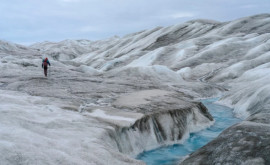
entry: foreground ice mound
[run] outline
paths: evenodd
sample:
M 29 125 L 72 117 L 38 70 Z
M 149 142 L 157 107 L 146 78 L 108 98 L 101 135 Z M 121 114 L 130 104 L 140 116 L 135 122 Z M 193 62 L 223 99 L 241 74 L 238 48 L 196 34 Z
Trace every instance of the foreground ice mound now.
M 67 111 L 59 107 L 68 106 L 66 102 L 60 101 L 53 101 L 52 99 L 39 97 L 31 96 L 17 92 L 7 91 L 1 90 L 0 94 L 1 132 L 0 152 L 1 154 L 1 164 L 76 164 L 80 165 L 85 164 L 108 164 L 108 162 L 115 164 L 143 164 L 124 155 L 118 154 L 114 148 L 104 136 L 107 132 L 108 129 L 112 129 L 114 128 L 103 123 L 99 122 L 93 118 L 87 117 L 73 111 Z

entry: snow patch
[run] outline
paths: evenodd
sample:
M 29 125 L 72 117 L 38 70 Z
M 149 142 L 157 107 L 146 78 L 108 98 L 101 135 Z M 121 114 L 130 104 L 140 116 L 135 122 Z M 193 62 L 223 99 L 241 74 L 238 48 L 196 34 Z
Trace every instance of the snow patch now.
M 94 117 L 98 117 L 104 119 L 118 120 L 122 120 L 131 122 L 135 122 L 137 120 L 133 118 L 129 118 L 120 116 L 114 116 L 106 114 L 103 110 L 97 109 L 95 110 L 91 113 L 89 115 Z
M 146 99 L 150 99 L 151 97 L 155 97 L 167 95 L 172 94 L 173 92 L 161 90 L 145 90 L 143 91 L 136 92 L 119 97 L 114 103 L 114 104 L 122 106 L 132 107 L 134 106 L 138 106 L 142 104 L 146 104 L 151 102 L 150 101 Z

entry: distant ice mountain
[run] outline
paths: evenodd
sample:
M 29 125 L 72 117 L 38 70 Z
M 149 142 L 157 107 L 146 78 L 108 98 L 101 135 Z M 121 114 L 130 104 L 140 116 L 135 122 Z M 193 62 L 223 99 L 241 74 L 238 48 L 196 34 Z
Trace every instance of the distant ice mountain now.
M 30 47 L 38 50 L 43 56 L 43 54 L 48 55 L 52 57 L 57 60 L 70 60 L 75 58 L 78 56 L 88 52 L 93 51 L 93 50 L 88 48 L 91 43 L 93 42 L 86 40 L 65 40 L 58 43 L 46 42 L 37 43 L 30 46 Z
M 184 80 L 196 80 L 205 75 L 211 72 L 215 72 L 208 77 L 207 81 L 224 85 L 239 81 L 244 84 L 246 82 L 242 76 L 246 76 L 245 72 L 258 72 L 255 70 L 262 70 L 260 66 L 265 68 L 261 76 L 264 77 L 267 72 L 267 64 L 269 61 L 270 39 L 270 21 L 269 14 L 263 14 L 239 19 L 234 21 L 224 23 L 206 20 L 195 20 L 169 27 L 160 27 L 153 29 L 127 35 L 121 38 L 115 37 L 105 40 L 95 42 L 84 40 L 67 40 L 57 43 L 50 43 L 48 42 L 31 45 L 32 48 L 40 49 L 45 54 L 51 56 L 55 59 L 60 60 L 72 60 L 71 64 L 79 66 L 85 65 L 97 71 L 103 72 L 116 70 L 121 73 L 129 68 L 141 68 L 149 67 L 164 66 L 173 72 L 178 73 Z M 246 105 L 246 110 L 252 109 L 252 105 Z M 244 111 L 238 105 L 235 110 Z M 228 104 L 233 104 L 227 98 Z M 257 79 L 261 77 L 257 74 Z M 242 117 L 248 117 L 243 114 Z
M 228 22 L 219 22 L 208 20 L 195 20 L 168 27 L 160 27 L 131 34 L 121 37 L 114 37 L 99 41 L 79 40 L 66 40 L 59 42 L 47 42 L 39 43 L 26 47 L 2 41 L 0 43 L 0 70 L 5 71 L 0 74 L 0 88 L 5 94 L 0 95 L 1 99 L 9 101 L 13 94 L 21 96 L 13 99 L 20 100 L 13 104 L 4 105 L 5 101 L 0 103 L 1 116 L 5 115 L 4 107 L 10 107 L 14 113 L 23 113 L 24 105 L 28 108 L 34 106 L 32 110 L 24 113 L 25 120 L 18 121 L 24 123 L 23 127 L 6 123 L 1 127 L 10 129 L 11 127 L 36 133 L 40 130 L 45 131 L 49 139 L 46 143 L 50 144 L 50 138 L 55 138 L 57 149 L 54 153 L 57 154 L 68 149 L 57 143 L 64 137 L 60 134 L 54 137 L 47 128 L 52 128 L 53 124 L 66 128 L 68 119 L 73 122 L 72 127 L 81 136 L 71 136 L 70 130 L 66 130 L 69 136 L 69 142 L 64 143 L 72 150 L 74 146 L 81 145 L 83 149 L 78 148 L 78 153 L 71 162 L 67 159 L 76 152 L 70 151 L 62 155 L 61 159 L 67 163 L 82 162 L 105 164 L 109 161 L 125 164 L 134 164 L 141 163 L 121 153 L 135 154 L 145 149 L 149 149 L 165 144 L 181 142 L 187 137 L 191 130 L 199 130 L 207 127 L 212 123 L 210 114 L 197 102 L 200 98 L 211 97 L 220 97 L 219 103 L 235 108 L 234 113 L 245 121 L 226 130 L 214 141 L 188 157 L 182 164 L 209 164 L 222 163 L 241 164 L 260 163 L 269 164 L 269 134 L 270 98 L 269 76 L 270 72 L 270 14 L 263 14 L 243 18 Z M 58 108 L 56 115 L 64 115 L 66 110 L 73 110 L 75 117 L 80 111 L 82 118 L 73 119 L 72 115 L 67 115 L 67 119 L 56 119 L 40 124 L 45 119 L 37 117 L 35 121 L 27 119 L 33 111 L 38 111 L 37 106 L 43 101 L 30 101 L 38 99 L 45 100 L 46 104 L 41 106 L 49 111 L 43 114 L 52 117 L 53 109 Z M 52 66 L 49 70 L 49 79 L 42 78 L 41 59 L 46 56 L 50 58 Z M 93 123 L 92 133 L 86 134 L 87 127 L 79 127 L 89 120 Z M 84 155 L 87 148 L 96 148 L 96 152 L 91 156 L 93 162 Z M 26 164 L 32 155 L 19 155 L 22 164 Z M 27 148 L 23 145 L 13 150 L 18 153 Z M 20 145 L 20 142 L 5 140 L 12 145 Z M 108 160 L 100 160 L 97 156 L 108 157 Z M 12 152 L 12 148 L 5 144 L 6 149 Z M 17 120 L 11 113 L 7 117 Z M 8 162 L 13 156 L 3 158 Z M 119 120 L 125 117 L 133 121 Z M 53 157 L 52 165 L 58 160 Z M 107 153 L 98 147 L 108 149 Z M 84 136 L 88 137 L 92 140 L 80 138 Z M 6 90 L 18 91 L 17 94 Z M 52 109 L 48 100 L 52 101 Z M 179 112 L 184 114 L 179 118 Z M 89 140 L 89 146 L 84 142 Z M 15 106 L 20 107 L 18 112 Z M 62 126 L 61 121 L 66 122 Z M 79 138 L 81 142 L 75 142 Z M 36 149 L 35 145 L 30 146 Z
M 19 52 L 23 52 L 27 50 L 29 48 L 27 47 L 22 45 L 11 43 L 12 42 L 2 41 L 0 39 L 0 52 L 2 53 L 6 53 Z

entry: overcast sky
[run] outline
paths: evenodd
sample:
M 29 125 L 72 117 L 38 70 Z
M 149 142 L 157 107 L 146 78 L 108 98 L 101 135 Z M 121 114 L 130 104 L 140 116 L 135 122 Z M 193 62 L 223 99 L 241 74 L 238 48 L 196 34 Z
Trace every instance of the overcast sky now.
M 157 26 L 167 26 L 184 22 L 190 20 L 200 18 L 221 21 L 227 21 L 247 16 L 263 13 L 270 13 L 270 0 L 0 0 L 0 40 L 4 40 L 22 44 L 27 44 L 44 41 L 60 41 L 66 39 L 86 39 L 95 40 L 107 38 L 115 35 L 122 36 L 126 34 L 156 27 Z

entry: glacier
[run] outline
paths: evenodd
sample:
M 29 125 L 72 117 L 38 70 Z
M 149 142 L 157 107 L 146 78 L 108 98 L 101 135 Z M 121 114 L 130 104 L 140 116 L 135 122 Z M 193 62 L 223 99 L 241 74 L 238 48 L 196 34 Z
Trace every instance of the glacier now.
M 25 46 L 5 41 L 0 41 L 0 109 L 1 117 L 0 126 L 1 130 L 0 139 L 0 164 L 145 164 L 134 157 L 141 152 L 169 144 L 182 143 L 188 138 L 189 134 L 209 127 L 214 121 L 210 113 L 199 101 L 203 98 L 220 97 L 218 103 L 233 108 L 233 113 L 244 121 L 228 128 L 212 141 L 188 156 L 181 164 L 269 164 L 270 146 L 269 142 L 270 110 L 269 87 L 270 57 L 270 14 L 262 14 L 225 22 L 199 19 L 167 27 L 159 27 L 134 33 L 121 37 L 113 37 L 99 41 L 81 40 L 66 40 L 59 42 L 43 42 Z M 41 61 L 46 55 L 49 59 L 52 65 L 49 69 L 48 78 L 44 78 L 41 66 Z

